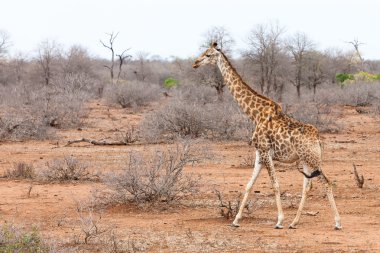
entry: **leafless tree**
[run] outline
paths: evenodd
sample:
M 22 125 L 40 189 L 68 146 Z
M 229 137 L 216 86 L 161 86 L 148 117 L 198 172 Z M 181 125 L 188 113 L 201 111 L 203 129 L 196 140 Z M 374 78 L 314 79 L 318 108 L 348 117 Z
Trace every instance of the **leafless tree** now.
M 14 73 L 17 83 L 21 83 L 24 75 L 25 73 L 25 68 L 27 64 L 26 58 L 22 53 L 18 53 L 13 58 L 11 63 Z
M 204 35 L 203 41 L 201 42 L 200 49 L 203 50 L 209 47 L 215 42 L 218 44 L 218 48 L 220 48 L 222 52 L 228 56 L 232 53 L 232 48 L 235 42 L 228 30 L 222 26 L 214 26 L 209 29 Z M 223 96 L 225 84 L 222 76 L 217 66 L 211 66 L 212 71 L 211 72 L 212 74 L 210 76 L 210 71 L 206 71 L 208 72 L 207 78 L 202 78 L 201 82 L 209 85 L 215 88 L 217 92 L 219 100 L 223 100 Z M 203 77 L 207 77 L 202 75 L 201 75 Z
M 104 43 L 101 39 L 100 41 L 103 46 L 111 51 L 111 62 L 109 66 L 108 65 L 104 65 L 110 72 L 111 81 L 113 84 L 114 78 L 114 71 L 115 57 L 114 42 L 119 33 L 114 34 L 114 32 L 107 34 L 109 37 L 108 44 Z
M 364 66 L 364 60 L 360 52 L 359 47 L 359 46 L 364 44 L 365 43 L 360 43 L 358 39 L 359 38 L 356 38 L 352 41 L 346 42 L 350 44 L 354 47 L 354 49 L 356 54 L 354 55 L 359 58 L 360 64 L 360 70 L 363 70 Z
M 119 58 L 119 70 L 117 78 L 117 82 L 119 81 L 122 70 L 123 65 L 127 65 L 126 64 L 132 56 L 128 54 L 125 53 L 131 49 L 126 49 L 128 50 L 125 50 L 120 54 L 115 55 Z
M 51 79 L 54 73 L 53 66 L 53 62 L 59 58 L 61 54 L 60 46 L 54 41 L 47 40 L 43 40 L 40 44 L 38 48 L 38 52 L 37 59 L 39 65 L 43 73 L 43 77 L 45 82 L 45 85 L 50 85 L 51 81 Z
M 7 50 L 10 45 L 10 41 L 9 36 L 5 31 L 1 31 L 0 29 L 0 57 L 4 55 L 6 52 L 7 54 Z
M 279 62 L 280 58 L 283 54 L 281 44 L 281 36 L 285 30 L 277 23 L 271 23 L 269 24 L 261 24 L 256 26 L 249 34 L 247 39 L 248 49 L 244 52 L 244 56 L 248 58 L 253 64 L 253 65 L 258 67 L 258 82 L 260 86 L 261 93 L 268 95 L 271 90 L 276 94 L 282 92 L 283 82 L 279 82 L 279 75 L 281 75 L 279 68 Z
M 322 84 L 322 83 L 326 78 L 326 58 L 323 54 L 315 50 L 308 52 L 305 57 L 305 65 L 306 71 L 305 69 L 306 75 L 305 73 L 307 83 L 309 88 L 313 90 L 314 97 L 316 94 L 316 90 L 318 85 Z
M 295 86 L 297 90 L 297 95 L 299 99 L 301 96 L 301 86 L 304 85 L 304 74 L 305 56 L 309 51 L 313 49 L 314 45 L 312 41 L 308 37 L 305 33 L 297 32 L 293 36 L 289 37 L 286 43 L 286 47 L 290 53 L 293 59 L 295 70 L 294 80 L 292 82 L 294 86 Z
M 232 47 L 234 46 L 235 42 L 230 33 L 225 27 L 221 26 L 214 26 L 204 33 L 204 40 L 201 42 L 200 49 L 203 50 L 210 47 L 214 42 L 216 42 L 221 50 L 224 54 L 229 55 L 232 53 Z

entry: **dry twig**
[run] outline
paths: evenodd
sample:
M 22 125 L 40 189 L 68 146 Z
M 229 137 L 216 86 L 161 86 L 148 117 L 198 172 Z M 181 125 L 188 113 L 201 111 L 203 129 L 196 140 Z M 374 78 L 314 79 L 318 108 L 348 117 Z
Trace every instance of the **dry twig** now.
M 363 175 L 360 175 L 360 177 L 357 171 L 356 166 L 357 165 L 353 164 L 354 174 L 356 183 L 359 188 L 363 188 L 364 180 L 364 179 Z

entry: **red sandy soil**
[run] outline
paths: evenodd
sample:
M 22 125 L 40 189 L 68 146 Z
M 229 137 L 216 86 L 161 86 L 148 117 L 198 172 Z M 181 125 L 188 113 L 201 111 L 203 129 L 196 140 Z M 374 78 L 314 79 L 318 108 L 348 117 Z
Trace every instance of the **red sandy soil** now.
M 252 212 L 245 213 L 239 228 L 229 226 L 232 221 L 221 216 L 219 202 L 213 190 L 222 191 L 226 200 L 236 201 L 239 192 L 243 192 L 253 169 L 244 162 L 254 155 L 254 149 L 245 142 L 202 142 L 195 145 L 206 145 L 215 157 L 211 160 L 207 160 L 193 166 L 186 167 L 186 171 L 201 174 L 200 193 L 183 200 L 181 204 L 168 206 L 162 205 L 140 208 L 132 205 L 108 207 L 102 211 L 100 226 L 113 230 L 120 243 L 131 252 L 137 251 L 160 252 L 380 252 L 380 178 L 379 174 L 380 150 L 380 117 L 370 114 L 359 114 L 353 107 L 337 107 L 341 114 L 335 121 L 343 128 L 339 133 L 322 134 L 324 145 L 324 171 L 334 184 L 334 194 L 342 220 L 343 229 L 339 231 L 334 230 L 334 220 L 328 201 L 319 181 L 315 179 L 297 229 L 274 230 L 277 214 L 273 191 L 267 174 L 264 169 L 254 187 Z M 55 140 L 44 141 L 0 142 L 0 175 L 19 162 L 32 163 L 37 170 L 45 170 L 47 162 L 71 155 L 88 164 L 91 170 L 103 174 L 123 168 L 131 150 L 146 152 L 166 147 L 162 145 L 96 146 L 87 143 L 78 143 L 66 146 L 67 141 L 84 137 L 95 139 L 117 139 L 117 134 L 131 124 L 137 124 L 154 106 L 136 112 L 106 105 L 101 102 L 94 102 L 89 107 L 90 113 L 83 129 L 59 131 Z M 59 245 L 73 248 L 75 252 L 103 252 L 98 243 L 109 235 L 103 234 L 84 245 L 76 208 L 78 202 L 87 202 L 95 189 L 104 189 L 104 183 L 93 181 L 62 183 L 47 183 L 40 181 L 2 179 L 0 181 L 0 219 L 27 228 L 37 226 L 45 238 L 55 240 Z M 285 218 L 284 225 L 288 226 L 294 217 L 298 207 L 303 180 L 295 165 L 276 164 L 282 195 Z M 360 190 L 356 185 L 353 173 L 353 162 L 365 179 L 364 187 Z M 32 190 L 29 198 L 26 193 L 32 184 Z M 97 212 L 94 219 L 100 219 Z

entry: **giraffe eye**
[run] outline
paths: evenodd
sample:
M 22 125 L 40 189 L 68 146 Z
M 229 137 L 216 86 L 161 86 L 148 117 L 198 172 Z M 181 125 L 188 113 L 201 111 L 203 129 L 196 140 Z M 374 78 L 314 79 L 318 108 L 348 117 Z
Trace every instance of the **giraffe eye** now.
M 210 57 L 212 55 L 206 55 L 206 57 Z

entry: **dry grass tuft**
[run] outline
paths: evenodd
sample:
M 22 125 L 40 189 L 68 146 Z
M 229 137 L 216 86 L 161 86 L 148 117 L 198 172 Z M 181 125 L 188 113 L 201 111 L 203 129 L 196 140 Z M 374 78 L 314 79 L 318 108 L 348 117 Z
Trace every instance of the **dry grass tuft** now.
M 6 177 L 12 179 L 32 179 L 36 178 L 36 174 L 34 166 L 32 164 L 28 164 L 23 162 L 18 162 L 20 163 L 14 163 L 13 168 L 12 170 L 7 170 L 6 173 Z

